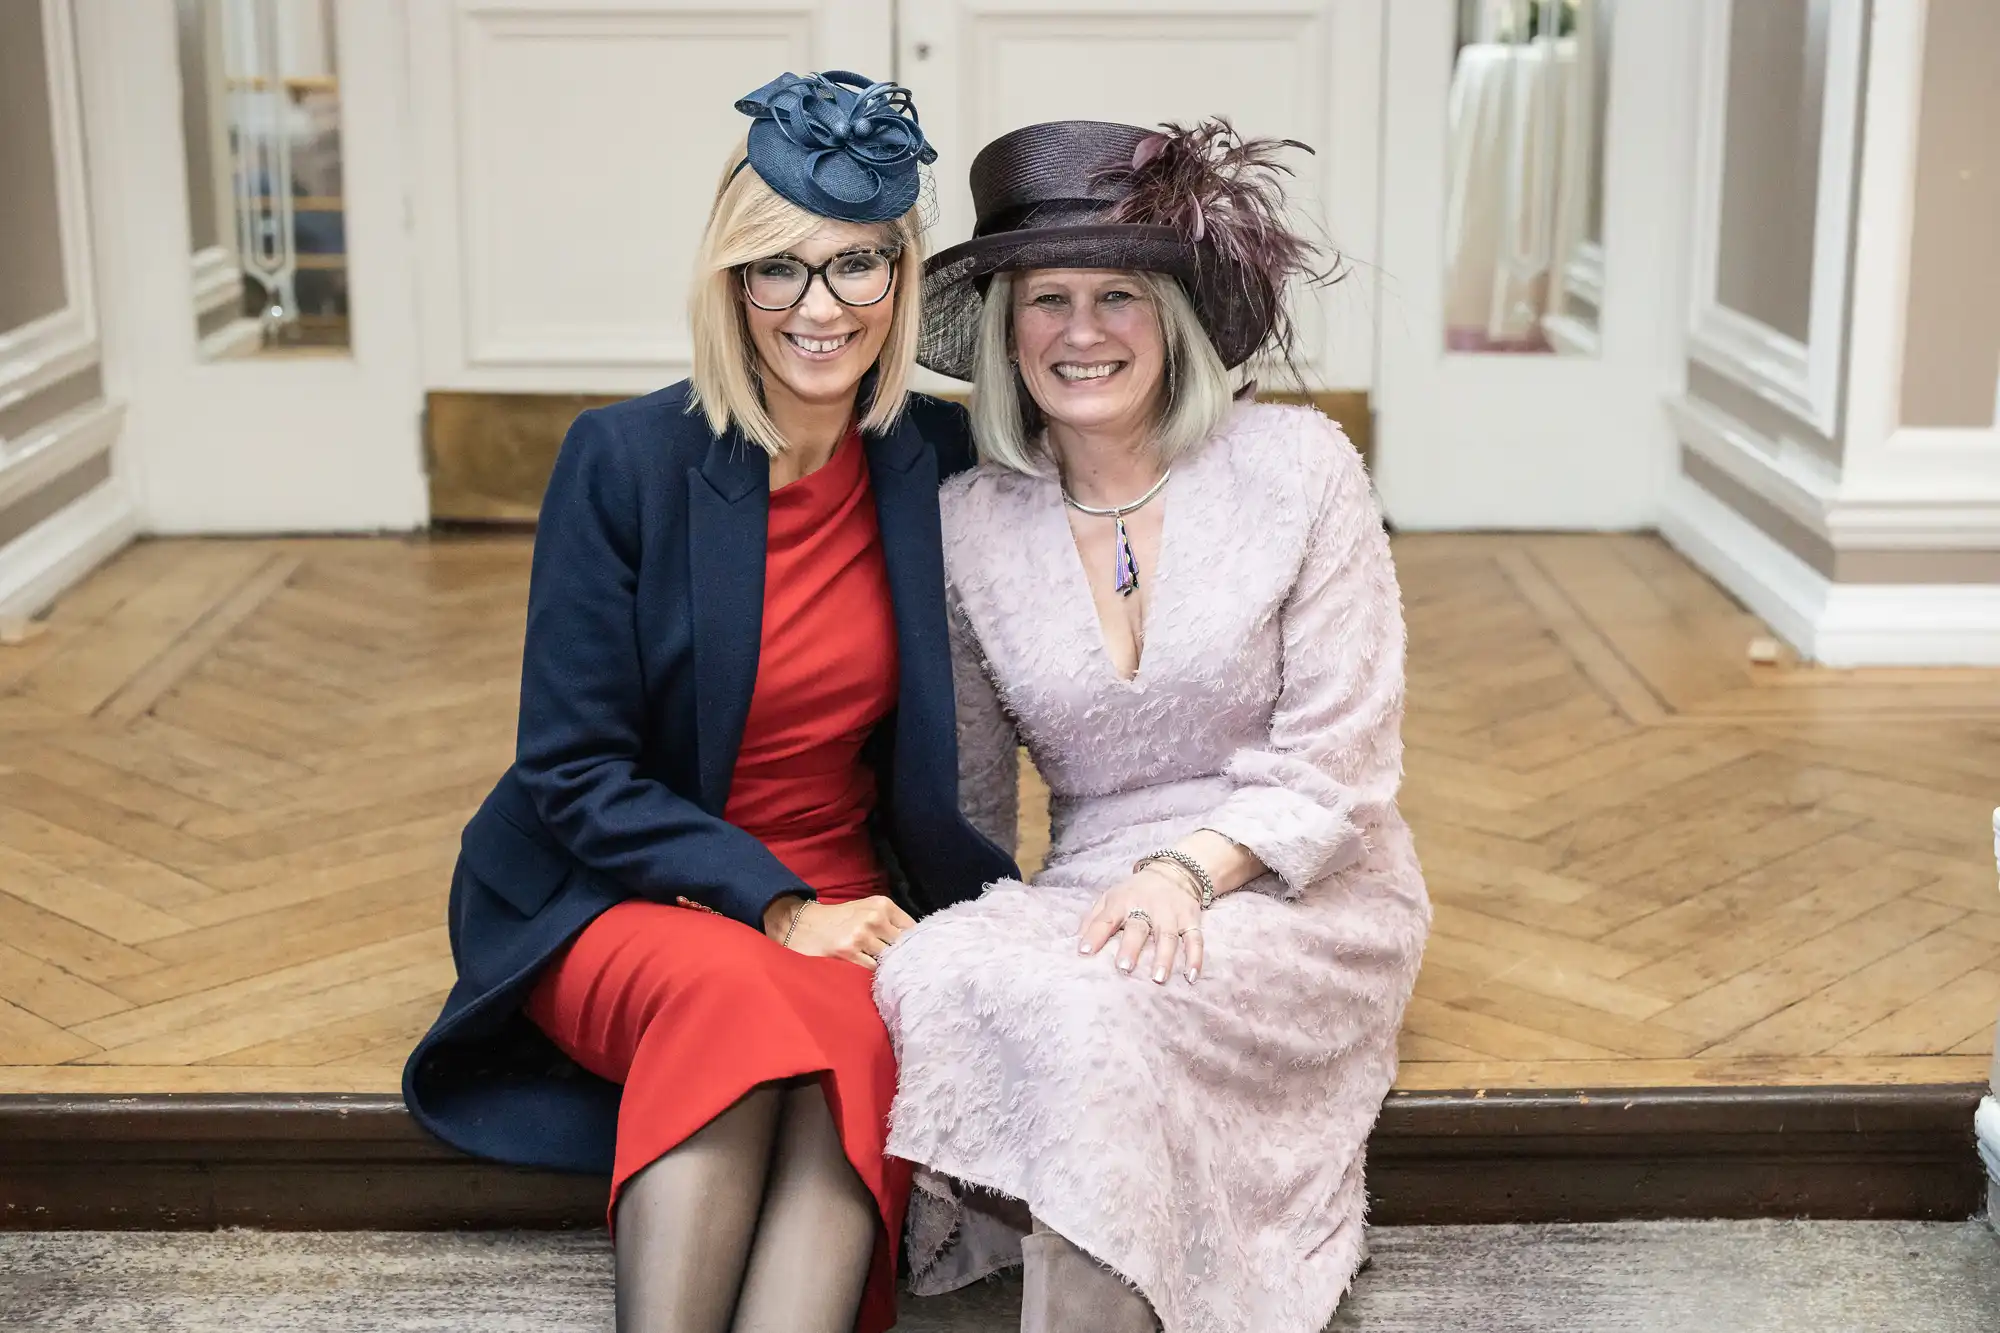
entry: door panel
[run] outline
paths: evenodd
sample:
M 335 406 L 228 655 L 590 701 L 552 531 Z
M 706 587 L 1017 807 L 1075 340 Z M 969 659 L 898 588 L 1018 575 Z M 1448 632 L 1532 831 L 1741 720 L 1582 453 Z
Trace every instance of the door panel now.
M 1565 140 L 1539 131 L 1533 119 L 1558 103 L 1470 80 L 1478 59 L 1460 54 L 1457 0 L 1399 0 L 1389 7 L 1384 94 L 1383 245 L 1384 290 L 1375 476 L 1392 522 L 1408 528 L 1627 528 L 1655 520 L 1673 455 L 1662 403 L 1682 374 L 1687 202 L 1691 178 L 1695 6 L 1591 2 L 1608 24 L 1615 9 L 1602 99 L 1579 99 L 1577 125 L 1602 124 L 1601 199 L 1570 215 L 1560 189 Z M 1498 258 L 1473 276 L 1447 256 L 1492 247 Z M 1541 2 L 1528 7 L 1543 15 L 1575 13 L 1575 6 Z M 1531 183 L 1555 181 L 1546 216 Z
M 624 0 L 454 0 L 410 8 L 411 65 L 425 75 L 413 82 L 418 171 L 416 185 L 426 389 L 638 393 L 672 383 L 691 368 L 685 312 L 690 268 L 718 177 L 750 123 L 732 103 L 781 72 L 844 68 L 886 80 L 892 59 L 890 0 Z
M 938 249 L 969 237 L 973 221 L 967 174 L 979 146 L 1020 125 L 1074 117 L 1145 125 L 1225 114 L 1244 133 L 1301 139 L 1317 149 L 1316 157 L 1294 156 L 1299 176 L 1293 195 L 1300 213 L 1360 262 L 1351 281 L 1301 303 L 1299 320 L 1310 389 L 1367 388 L 1373 379 L 1372 303 L 1377 159 L 1376 142 L 1381 10 L 1379 0 L 1270 0 L 1249 13 L 1223 0 L 1103 0 L 1082 13 L 1060 0 L 966 0 L 953 4 L 903 0 L 899 3 L 899 77 L 915 92 L 926 129 L 937 148 Z

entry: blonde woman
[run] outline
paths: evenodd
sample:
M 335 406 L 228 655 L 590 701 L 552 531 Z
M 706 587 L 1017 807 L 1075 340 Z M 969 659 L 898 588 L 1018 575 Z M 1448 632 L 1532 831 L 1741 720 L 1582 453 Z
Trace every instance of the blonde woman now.
M 450 903 L 458 984 L 405 1071 L 405 1096 L 420 1122 L 460 1149 L 506 1162 L 610 1173 L 619 1330 L 881 1331 L 894 1322 L 893 1282 L 909 1172 L 883 1155 L 894 1058 L 869 992 L 875 960 L 921 915 L 975 895 L 984 881 L 1013 873 L 1010 858 L 962 819 L 952 794 L 953 712 L 936 500 L 940 479 L 970 463 L 962 410 L 908 395 L 920 293 L 919 167 L 933 159 L 905 90 L 840 72 L 778 79 L 737 104 L 754 122 L 719 186 L 699 257 L 691 306 L 695 371 L 690 381 L 577 418 L 542 503 L 530 588 L 516 761 L 465 830 Z
M 1052 847 L 1032 885 L 1009 878 L 905 934 L 875 977 L 902 1071 L 889 1150 L 921 1165 L 909 1241 L 915 1290 L 945 1290 L 1008 1263 L 1025 1263 L 1023 1333 L 1318 1333 L 1362 1256 L 1363 1146 L 1396 1069 L 1396 1029 L 1416 976 L 1430 909 L 1409 832 L 1397 811 L 1404 635 L 1389 547 L 1361 462 L 1335 425 L 1309 409 L 1234 401 L 1231 367 L 1288 344 L 1286 281 L 1308 273 L 1312 250 L 1288 229 L 1272 142 L 1241 141 L 1220 121 L 1181 131 L 1066 121 L 1029 127 L 994 141 L 973 162 L 976 238 L 937 256 L 927 269 L 925 365 L 974 381 L 979 468 L 947 483 L 941 503 L 960 710 L 961 795 L 978 823 L 1003 841 L 1014 830 L 1016 745 L 1023 740 L 1051 789 Z

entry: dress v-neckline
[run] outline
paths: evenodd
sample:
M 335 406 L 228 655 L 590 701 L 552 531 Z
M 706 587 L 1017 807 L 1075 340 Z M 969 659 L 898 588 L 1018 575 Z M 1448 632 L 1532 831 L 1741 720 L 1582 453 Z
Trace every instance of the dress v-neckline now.
M 1060 481 L 1054 483 L 1054 512 L 1067 552 L 1066 563 L 1076 585 L 1101 665 L 1109 679 L 1127 688 L 1136 687 L 1154 655 L 1156 644 L 1154 634 L 1158 596 L 1169 550 L 1169 527 L 1175 511 L 1173 496 L 1178 488 L 1171 474 L 1153 503 L 1162 506 L 1158 548 L 1150 570 L 1141 570 L 1141 577 L 1151 581 L 1139 629 L 1138 649 L 1132 674 L 1128 677 L 1119 672 L 1104 622 L 1098 612 L 1095 594 L 1068 512 Z

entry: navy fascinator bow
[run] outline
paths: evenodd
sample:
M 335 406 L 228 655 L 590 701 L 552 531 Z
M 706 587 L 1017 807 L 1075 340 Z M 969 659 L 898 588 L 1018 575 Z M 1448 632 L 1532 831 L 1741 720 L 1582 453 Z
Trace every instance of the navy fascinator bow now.
M 872 82 L 846 70 L 796 76 L 788 72 L 739 100 L 735 109 L 753 118 L 746 162 L 778 194 L 819 216 L 859 223 L 887 222 L 901 216 L 916 204 L 920 188 L 919 167 L 935 161 L 937 153 L 923 135 L 910 91 L 897 84 Z

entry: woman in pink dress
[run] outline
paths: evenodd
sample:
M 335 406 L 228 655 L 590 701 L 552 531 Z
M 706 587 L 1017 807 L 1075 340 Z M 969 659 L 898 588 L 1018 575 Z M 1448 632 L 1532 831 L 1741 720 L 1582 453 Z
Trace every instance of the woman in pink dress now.
M 961 803 L 988 835 L 1013 845 L 1017 742 L 1024 742 L 1051 790 L 1052 849 L 1032 884 L 1005 880 L 908 930 L 882 959 L 875 991 L 901 1062 L 888 1152 L 919 1164 L 908 1242 L 916 1291 L 939 1291 L 1024 1260 L 1026 1332 L 1318 1333 L 1362 1258 L 1364 1142 L 1396 1072 L 1395 1035 L 1418 969 L 1430 911 L 1410 834 L 1397 811 L 1405 635 L 1387 539 L 1361 461 L 1336 426 L 1315 411 L 1239 399 L 1230 371 L 1261 350 L 1290 351 L 1282 294 L 1314 252 L 1287 228 L 1272 143 L 1241 142 L 1220 122 L 1162 133 L 1086 121 L 1020 129 L 988 146 L 972 164 L 977 233 L 927 266 L 925 364 L 975 383 L 972 423 L 983 465 L 946 483 L 941 502 L 959 709 Z

